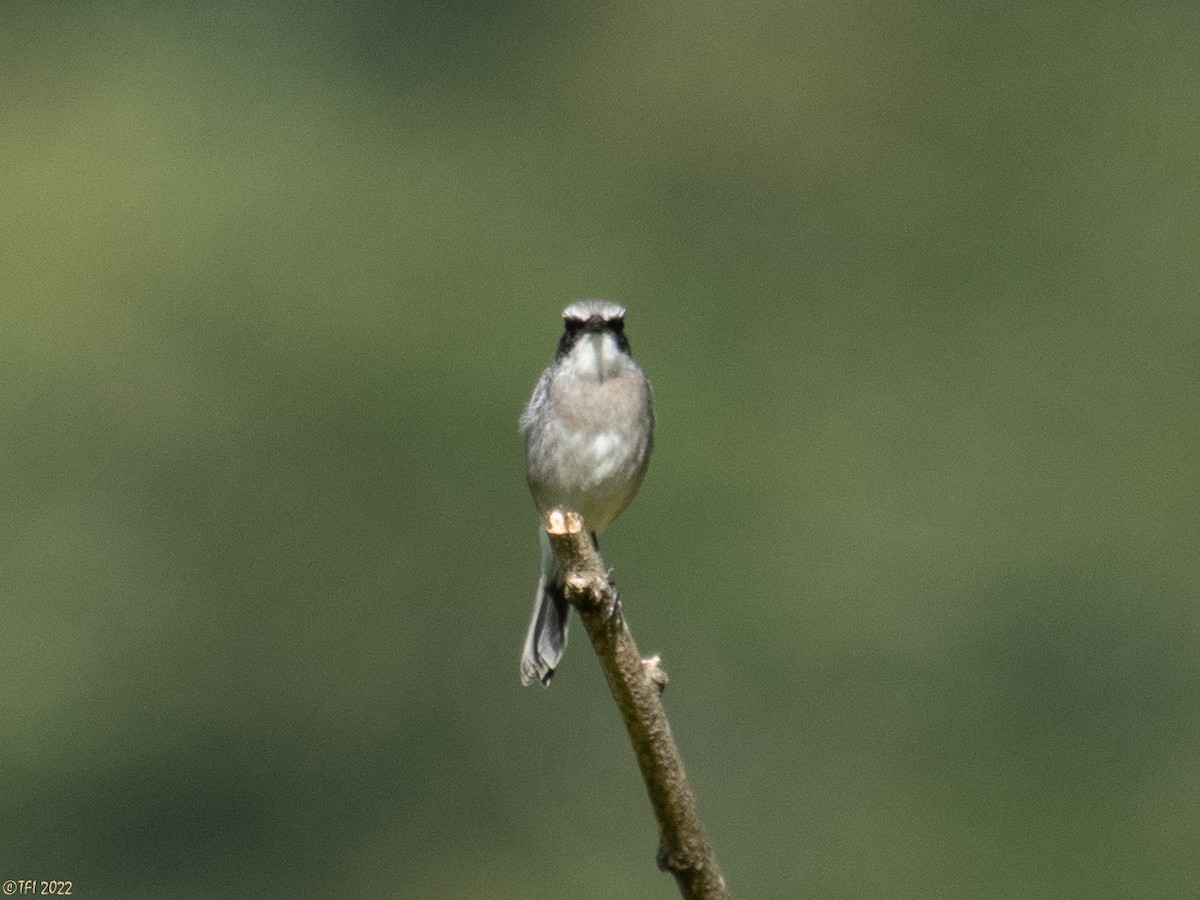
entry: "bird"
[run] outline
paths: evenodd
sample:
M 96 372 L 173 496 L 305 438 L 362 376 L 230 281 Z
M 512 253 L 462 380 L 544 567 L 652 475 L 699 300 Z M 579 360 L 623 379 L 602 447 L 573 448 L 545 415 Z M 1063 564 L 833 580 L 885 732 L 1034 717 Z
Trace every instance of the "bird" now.
M 596 549 L 599 535 L 631 504 L 644 479 L 652 450 L 655 418 L 652 387 L 644 371 L 632 357 L 625 329 L 626 308 L 611 300 L 587 299 L 572 302 L 563 312 L 564 329 L 552 362 L 541 375 L 518 425 L 525 441 L 527 485 L 541 519 L 541 573 L 534 601 L 534 608 L 520 660 L 520 674 L 524 686 L 537 681 L 548 687 L 566 647 L 568 609 L 562 577 L 544 529 L 545 514 L 554 509 L 579 513 Z

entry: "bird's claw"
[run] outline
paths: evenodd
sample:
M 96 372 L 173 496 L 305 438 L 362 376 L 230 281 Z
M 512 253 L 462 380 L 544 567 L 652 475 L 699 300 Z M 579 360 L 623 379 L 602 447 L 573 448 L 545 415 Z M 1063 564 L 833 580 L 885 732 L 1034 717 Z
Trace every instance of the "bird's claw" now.
M 622 618 L 623 606 L 617 587 L 615 583 L 610 582 L 612 589 L 611 596 L 606 613 L 607 619 L 611 622 L 617 622 Z

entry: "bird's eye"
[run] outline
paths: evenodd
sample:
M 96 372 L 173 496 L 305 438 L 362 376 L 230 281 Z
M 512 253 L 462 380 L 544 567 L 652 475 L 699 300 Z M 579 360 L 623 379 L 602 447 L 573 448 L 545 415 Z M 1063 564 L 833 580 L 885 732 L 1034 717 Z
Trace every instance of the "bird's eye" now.
M 584 324 L 581 320 L 573 318 L 564 318 L 564 324 L 566 332 L 573 334 L 579 332 L 582 328 Z
M 625 324 L 623 319 L 614 319 L 609 322 L 608 325 L 613 332 L 619 334 L 623 333 Z

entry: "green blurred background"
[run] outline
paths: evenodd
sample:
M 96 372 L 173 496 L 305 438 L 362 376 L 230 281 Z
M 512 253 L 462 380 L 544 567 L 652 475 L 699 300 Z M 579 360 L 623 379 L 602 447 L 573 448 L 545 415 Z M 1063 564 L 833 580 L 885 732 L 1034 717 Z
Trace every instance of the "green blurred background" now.
M 1193 897 L 1200 893 L 1200 612 L 1200 428 L 1200 6 L 1087 3 L 983 9 L 956 4 L 460 3 L 4 3 L 0 42 L 0 878 L 73 879 L 78 897 L 669 898 L 676 887 L 652 866 L 657 837 L 631 752 L 581 627 L 551 691 L 521 689 L 516 669 L 538 565 L 516 419 L 558 338 L 560 309 L 577 296 L 608 296 L 627 304 L 633 349 L 656 383 L 659 445 L 642 496 L 605 542 L 643 652 L 661 651 L 672 680 L 667 704 L 713 843 L 738 897 Z

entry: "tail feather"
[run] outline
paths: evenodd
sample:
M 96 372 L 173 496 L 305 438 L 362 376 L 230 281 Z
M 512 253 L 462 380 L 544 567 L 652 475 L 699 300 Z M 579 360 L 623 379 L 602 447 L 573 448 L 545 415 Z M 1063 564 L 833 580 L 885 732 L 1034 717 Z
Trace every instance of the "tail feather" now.
M 569 608 L 562 587 L 544 576 L 539 582 L 533 613 L 520 664 L 522 683 L 527 686 L 537 680 L 548 687 L 567 644 L 567 624 Z

